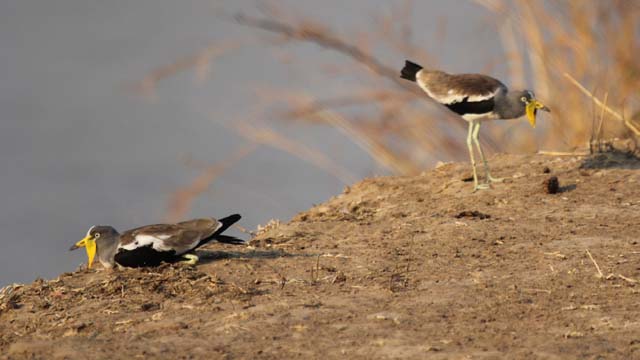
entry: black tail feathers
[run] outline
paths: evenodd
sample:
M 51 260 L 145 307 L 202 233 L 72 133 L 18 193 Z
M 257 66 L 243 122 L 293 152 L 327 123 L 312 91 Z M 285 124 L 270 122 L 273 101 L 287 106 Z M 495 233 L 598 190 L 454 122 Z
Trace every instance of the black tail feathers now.
M 401 78 L 403 78 L 412 81 L 416 81 L 416 75 L 419 71 L 423 69 L 423 67 L 419 65 L 408 60 L 405 60 L 405 65 L 401 71 Z
M 213 240 L 218 241 L 222 243 L 233 244 L 246 244 L 243 240 L 230 236 L 220 235 L 232 225 L 241 219 L 241 216 L 238 214 L 234 214 L 218 220 L 222 225 L 210 236 L 206 238 L 200 240 L 198 244 L 193 250 L 199 247 L 204 245 Z
M 215 238 L 216 241 L 222 243 L 226 244 L 239 245 L 246 245 L 247 243 L 243 240 L 232 236 L 222 235 L 217 235 Z
M 232 225 L 237 222 L 241 219 L 241 215 L 237 214 L 234 214 L 218 220 L 223 225 L 215 232 L 214 236 L 220 234 L 226 230 Z
M 220 235 L 232 225 L 241 219 L 241 216 L 238 214 L 234 214 L 221 219 L 217 220 L 223 224 L 216 232 L 212 237 L 217 241 L 221 243 L 237 245 L 244 245 L 246 244 L 244 240 L 231 236 L 224 235 Z

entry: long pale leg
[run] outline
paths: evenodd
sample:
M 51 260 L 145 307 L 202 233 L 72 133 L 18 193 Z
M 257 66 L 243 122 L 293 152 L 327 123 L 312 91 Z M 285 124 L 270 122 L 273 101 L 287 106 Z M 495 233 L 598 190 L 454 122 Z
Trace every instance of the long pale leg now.
M 182 262 L 189 265 L 196 265 L 199 259 L 197 255 L 193 254 L 184 254 L 183 253 L 182 258 L 186 260 L 180 261 Z
M 501 182 L 505 179 L 499 178 L 493 178 L 490 173 L 489 166 L 479 141 L 480 122 L 476 122 L 475 127 L 472 134 L 474 143 L 475 143 L 479 153 L 480 153 L 483 163 L 485 171 L 487 183 L 496 182 Z
M 468 148 L 470 156 L 471 163 L 473 171 L 474 187 L 474 192 L 480 189 L 484 189 L 488 188 L 488 184 L 479 184 L 477 175 L 475 159 L 474 158 L 472 142 L 473 140 L 473 135 L 474 129 L 477 123 L 473 120 L 469 122 L 469 127 L 467 141 Z

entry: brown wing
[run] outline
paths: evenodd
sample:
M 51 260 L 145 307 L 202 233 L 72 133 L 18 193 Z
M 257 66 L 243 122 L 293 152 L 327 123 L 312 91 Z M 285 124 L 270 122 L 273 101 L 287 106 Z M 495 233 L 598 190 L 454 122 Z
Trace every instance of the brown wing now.
M 489 76 L 478 74 L 456 74 L 454 75 L 439 71 L 430 71 L 422 70 L 417 75 L 416 83 L 432 98 L 443 105 L 452 104 L 464 101 L 475 102 L 486 100 L 491 98 L 501 91 L 507 92 L 507 87 L 500 81 Z
M 154 224 L 140 227 L 129 230 L 121 234 L 120 239 L 120 245 L 126 245 L 132 243 L 136 240 L 136 236 L 141 234 L 153 236 L 174 235 L 178 233 L 181 229 L 175 224 Z
M 139 247 L 151 245 L 154 249 L 161 251 L 175 251 L 177 255 L 187 252 L 195 248 L 202 240 L 207 238 L 214 234 L 222 225 L 218 220 L 211 218 L 202 218 L 171 224 L 159 224 L 149 225 L 129 230 L 121 234 L 119 248 L 123 248 L 129 250 Z
M 201 218 L 180 222 L 175 224 L 185 230 L 195 231 L 200 232 L 204 238 L 211 236 L 215 231 L 219 229 L 222 225 L 217 219 L 211 218 Z
M 127 231 L 121 235 L 119 247 L 127 250 L 131 250 L 139 247 L 151 245 L 155 250 L 162 251 L 169 251 L 173 250 L 178 255 L 189 251 L 195 248 L 201 240 L 211 236 L 221 224 L 216 219 L 196 219 L 175 224 L 159 224 L 149 225 Z

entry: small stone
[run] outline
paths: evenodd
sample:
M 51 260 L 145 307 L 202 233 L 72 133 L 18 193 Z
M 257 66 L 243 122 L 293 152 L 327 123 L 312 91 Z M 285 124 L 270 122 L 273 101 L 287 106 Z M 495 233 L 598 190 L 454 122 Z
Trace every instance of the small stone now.
M 156 310 L 160 308 L 160 305 L 156 303 L 153 303 L 149 302 L 151 303 L 146 303 L 142 304 L 140 308 L 141 308 L 142 311 L 147 311 Z
M 487 219 L 491 218 L 491 215 L 482 213 L 476 210 L 465 210 L 453 216 L 458 219 L 468 217 L 473 218 L 477 218 L 481 220 Z

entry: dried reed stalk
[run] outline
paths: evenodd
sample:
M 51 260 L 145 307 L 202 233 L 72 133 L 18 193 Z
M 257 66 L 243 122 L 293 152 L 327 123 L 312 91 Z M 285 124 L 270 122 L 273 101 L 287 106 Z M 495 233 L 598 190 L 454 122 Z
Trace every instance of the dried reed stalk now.
M 356 177 L 346 169 L 338 165 L 329 158 L 320 152 L 310 148 L 302 143 L 289 139 L 269 128 L 264 127 L 260 128 L 245 122 L 238 122 L 235 127 L 238 134 L 256 143 L 267 145 L 286 152 L 306 161 L 334 176 L 346 185 L 350 184 L 356 181 Z
M 640 7 L 636 1 L 615 0 L 596 2 L 561 0 L 550 2 L 519 0 L 475 0 L 495 15 L 491 19 L 504 50 L 495 63 L 507 64 L 510 86 L 532 88 L 540 99 L 554 110 L 550 121 L 542 121 L 534 138 L 530 129 L 520 122 L 495 123 L 483 129 L 482 140 L 492 148 L 510 152 L 535 151 L 539 148 L 558 149 L 552 153 L 575 153 L 576 148 L 582 148 L 593 134 L 594 126 L 585 120 L 596 116 L 582 94 L 589 96 L 595 104 L 619 121 L 600 122 L 597 136 L 624 138 L 631 133 L 640 136 L 639 127 L 612 110 L 626 103 L 632 112 L 638 112 L 640 75 L 640 63 L 636 60 L 640 49 Z M 358 68 L 365 71 L 356 71 L 363 89 L 328 99 L 317 99 L 317 95 L 300 89 L 285 97 L 272 90 L 271 101 L 264 104 L 264 110 L 283 99 L 288 100 L 289 110 L 277 118 L 308 124 L 319 122 L 338 129 L 371 155 L 376 162 L 394 172 L 404 174 L 414 173 L 437 160 L 448 157 L 466 158 L 466 149 L 463 142 L 465 122 L 432 102 L 413 84 L 399 78 L 400 63 L 388 64 L 384 59 L 413 59 L 428 66 L 443 60 L 435 58 L 413 41 L 413 35 L 422 31 L 419 22 L 412 20 L 412 2 L 408 1 L 375 15 L 371 27 L 347 34 L 332 26 L 271 3 L 262 6 L 262 16 L 237 15 L 235 19 L 238 23 L 277 35 L 280 44 L 293 43 L 313 44 L 346 56 L 345 61 L 332 67 L 330 75 L 341 76 Z M 356 177 L 327 156 L 269 128 L 242 123 L 236 129 L 242 135 L 258 143 L 278 148 L 322 168 L 348 184 Z M 227 50 L 217 51 L 218 45 L 153 72 L 140 83 L 153 90 L 159 80 L 191 67 L 204 69 L 211 59 L 236 46 L 230 41 Z M 609 94 L 610 104 L 603 104 L 594 94 L 579 84 L 598 84 L 597 88 Z M 564 74 L 571 74 L 571 82 L 564 81 Z M 288 47 L 285 51 L 295 51 L 296 47 Z
M 601 101 L 585 88 L 575 79 L 569 74 L 565 72 L 564 76 L 583 93 L 587 96 L 591 98 L 595 104 L 599 106 L 604 111 L 605 111 L 611 115 L 616 119 L 622 122 L 628 129 L 632 131 L 635 135 L 640 137 L 640 130 L 636 126 L 626 119 L 620 114 L 616 112 L 609 107 Z
M 168 222 L 174 222 L 179 221 L 185 218 L 191 208 L 194 201 L 209 188 L 214 181 L 232 165 L 236 163 L 253 152 L 256 148 L 255 144 L 251 144 L 240 149 L 230 156 L 221 162 L 207 167 L 203 169 L 201 174 L 196 177 L 191 183 L 186 186 L 180 188 L 173 192 L 170 198 L 167 213 L 164 219 Z

